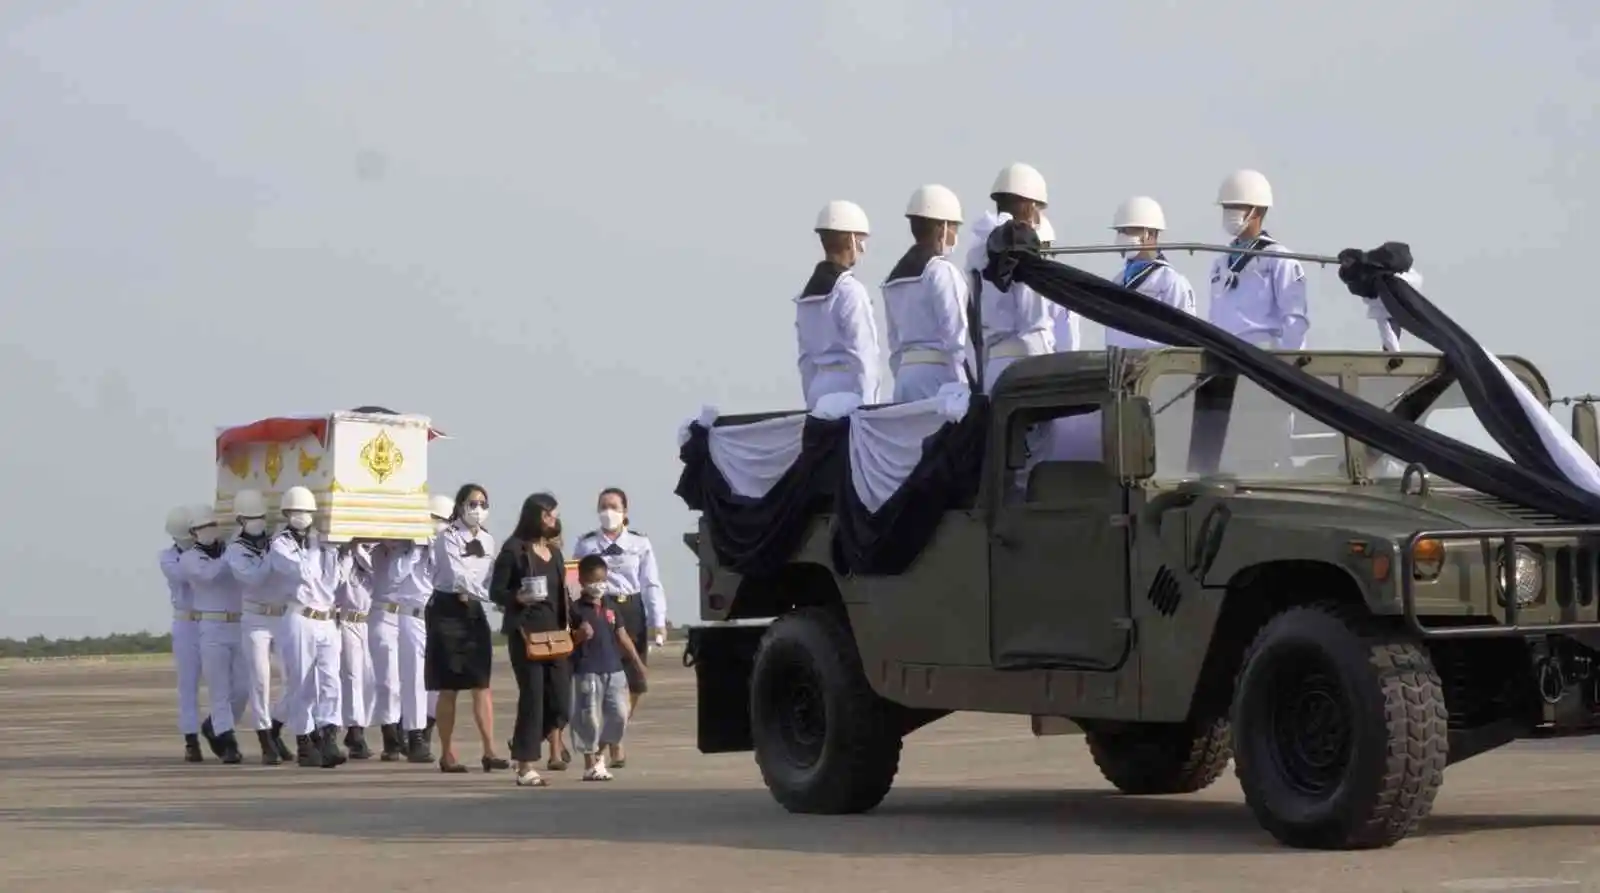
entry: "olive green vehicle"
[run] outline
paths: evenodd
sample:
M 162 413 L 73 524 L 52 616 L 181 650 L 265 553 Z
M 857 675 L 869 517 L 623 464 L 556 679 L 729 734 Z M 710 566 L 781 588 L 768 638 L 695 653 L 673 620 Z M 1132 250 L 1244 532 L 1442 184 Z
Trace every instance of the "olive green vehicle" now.
M 905 735 L 955 710 L 1027 715 L 1036 735 L 1078 732 L 1107 780 L 1127 795 L 1180 794 L 1207 788 L 1233 762 L 1247 802 L 1262 826 L 1285 845 L 1316 848 L 1378 848 L 1402 839 L 1427 816 L 1447 766 L 1517 739 L 1600 732 L 1600 604 L 1600 527 L 1579 527 L 1452 484 L 1294 414 L 1250 380 L 1232 376 L 1197 350 L 1113 351 L 1047 355 L 1013 363 L 995 386 L 982 484 L 972 506 L 947 512 L 935 536 L 907 572 L 892 576 L 840 576 L 830 568 L 828 517 L 818 516 L 782 574 L 746 579 L 718 567 L 704 528 L 684 538 L 701 560 L 701 626 L 692 629 L 686 661 L 697 668 L 699 748 L 706 753 L 752 751 L 775 800 L 793 812 L 834 814 L 870 811 L 891 789 Z M 1340 388 L 1449 435 L 1494 448 L 1434 354 L 1284 351 L 1278 356 Z M 1029 461 L 1030 428 L 1083 411 L 1095 461 Z M 1575 436 L 1592 457 L 1597 450 L 1594 407 L 1581 402 L 1573 412 Z M 1548 406 L 1549 388 L 1533 366 L 1510 356 L 1502 360 Z

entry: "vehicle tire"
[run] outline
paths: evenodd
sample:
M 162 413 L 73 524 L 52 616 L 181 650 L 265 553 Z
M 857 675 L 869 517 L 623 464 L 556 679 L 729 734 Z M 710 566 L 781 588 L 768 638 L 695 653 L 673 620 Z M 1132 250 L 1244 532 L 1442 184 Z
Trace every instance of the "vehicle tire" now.
M 876 807 L 888 793 L 897 772 L 903 737 L 893 720 L 893 706 L 873 692 L 864 674 L 855 642 L 843 619 L 832 611 L 811 607 L 780 618 L 771 625 L 757 651 L 751 676 L 750 713 L 755 756 L 764 782 L 775 799 L 789 812 L 821 814 L 861 813 Z
M 1115 728 L 1085 730 L 1085 738 L 1092 757 L 1104 778 L 1126 795 L 1150 795 L 1194 793 L 1208 787 L 1222 775 L 1232 757 L 1230 726 L 1224 717 L 1208 721 L 1176 723 L 1131 723 Z
M 1262 827 L 1287 846 L 1317 849 L 1364 849 L 1390 846 L 1408 835 L 1429 813 L 1448 760 L 1448 716 L 1441 683 L 1427 650 L 1409 637 L 1379 624 L 1358 608 L 1323 604 L 1291 608 L 1272 618 L 1258 634 L 1245 655 L 1234 696 L 1232 721 L 1235 770 L 1248 804 Z

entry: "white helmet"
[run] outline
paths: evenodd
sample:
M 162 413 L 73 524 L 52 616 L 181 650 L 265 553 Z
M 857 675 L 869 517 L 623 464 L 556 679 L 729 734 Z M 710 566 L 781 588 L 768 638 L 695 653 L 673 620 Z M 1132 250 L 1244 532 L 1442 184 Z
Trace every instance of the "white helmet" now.
M 867 216 L 862 208 L 853 202 L 842 200 L 835 200 L 827 203 L 817 216 L 814 232 L 831 231 L 870 235 L 870 230 Z
M 905 216 L 926 218 L 932 220 L 959 223 L 963 221 L 961 206 L 955 193 L 947 187 L 936 184 L 929 184 L 918 188 L 912 195 L 908 204 Z
M 1144 196 L 1136 196 L 1125 201 L 1118 207 L 1113 220 L 1112 229 L 1137 228 L 1160 231 L 1166 229 L 1164 215 L 1160 205 L 1152 198 Z
M 1048 218 L 1041 214 L 1039 219 L 1039 223 L 1035 229 L 1036 235 L 1040 243 L 1052 243 L 1055 239 L 1055 232 Z
M 303 486 L 296 486 L 290 488 L 284 493 L 280 509 L 284 512 L 298 511 L 313 512 L 317 509 L 315 498 L 309 489 Z
M 454 511 L 454 501 L 447 495 L 432 495 L 429 500 L 429 510 L 432 517 L 441 520 L 448 520 Z
M 1244 169 L 1235 172 L 1226 178 L 1219 189 L 1217 200 L 1217 205 L 1245 205 L 1253 207 L 1270 208 L 1273 202 L 1271 186 L 1264 175 L 1254 170 Z
M 188 509 L 189 515 L 188 528 L 190 532 L 206 527 L 216 526 L 217 522 L 212 505 L 206 504 L 196 504 Z
M 1046 181 L 1036 168 L 1021 162 L 1011 164 L 1000 171 L 991 189 L 991 199 L 1003 194 L 1013 195 L 1036 202 L 1043 206 L 1048 205 L 1048 195 Z
M 187 506 L 177 506 L 168 511 L 165 523 L 165 531 L 173 540 L 181 540 L 188 539 L 190 527 L 191 508 Z
M 265 498 L 258 490 L 246 489 L 235 494 L 233 502 L 235 517 L 249 519 L 265 518 L 267 511 L 267 506 Z

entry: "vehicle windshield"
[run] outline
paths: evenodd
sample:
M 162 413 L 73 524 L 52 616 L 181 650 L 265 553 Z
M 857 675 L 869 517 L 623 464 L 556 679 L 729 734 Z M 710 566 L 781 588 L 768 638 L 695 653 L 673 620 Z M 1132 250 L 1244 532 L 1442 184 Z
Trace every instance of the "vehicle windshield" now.
M 1156 439 L 1156 479 L 1177 480 L 1221 473 L 1249 480 L 1286 481 L 1347 481 L 1342 435 L 1288 406 L 1246 377 L 1173 373 L 1160 375 L 1152 381 L 1148 397 L 1153 416 Z M 1338 387 L 1338 376 L 1318 375 L 1319 379 Z
M 1496 443 L 1470 406 L 1460 385 L 1453 382 L 1428 404 L 1416 421 L 1420 425 L 1501 458 L 1509 458 L 1504 450 Z M 1358 394 L 1369 403 L 1393 410 L 1407 394 L 1421 391 L 1434 381 L 1434 376 L 1410 375 L 1389 375 L 1385 376 L 1358 376 L 1357 381 Z M 1406 463 L 1369 446 L 1366 462 L 1367 475 L 1374 479 L 1397 479 L 1402 476 Z

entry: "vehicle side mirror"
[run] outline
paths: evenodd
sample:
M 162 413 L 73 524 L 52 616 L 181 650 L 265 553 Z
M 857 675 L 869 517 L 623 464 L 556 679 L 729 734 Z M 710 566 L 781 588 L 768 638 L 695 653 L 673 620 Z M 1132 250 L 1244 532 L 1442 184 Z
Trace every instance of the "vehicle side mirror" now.
M 1600 421 L 1597 416 L 1595 404 L 1586 402 L 1573 404 L 1571 424 L 1573 437 L 1588 456 L 1600 463 Z
M 1102 415 L 1103 426 L 1102 439 L 1104 463 L 1121 478 L 1138 481 L 1150 478 L 1156 473 L 1155 431 L 1152 410 L 1148 399 L 1144 397 L 1127 397 L 1107 405 Z

